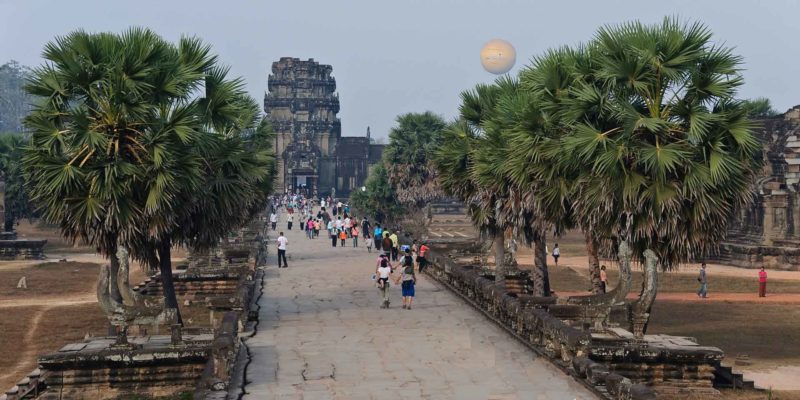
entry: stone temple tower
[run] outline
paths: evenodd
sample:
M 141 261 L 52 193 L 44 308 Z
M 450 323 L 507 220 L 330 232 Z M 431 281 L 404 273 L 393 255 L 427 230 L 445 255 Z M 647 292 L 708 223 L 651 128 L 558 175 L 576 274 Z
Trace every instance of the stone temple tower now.
M 271 73 L 268 78 L 268 92 L 265 96 L 264 109 L 276 135 L 275 147 L 277 162 L 277 179 L 276 192 L 290 191 L 313 195 L 328 193 L 336 186 L 336 148 L 341 136 L 341 124 L 337 114 L 339 110 L 339 100 L 335 80 L 331 75 L 332 69 L 330 65 L 319 64 L 312 58 L 304 62 L 297 58 L 284 57 L 272 64 Z

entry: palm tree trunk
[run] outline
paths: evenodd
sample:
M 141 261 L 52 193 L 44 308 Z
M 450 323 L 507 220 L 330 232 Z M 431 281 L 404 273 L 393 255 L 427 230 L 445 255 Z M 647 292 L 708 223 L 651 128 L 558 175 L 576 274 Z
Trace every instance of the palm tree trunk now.
M 601 293 L 600 267 L 599 262 L 597 244 L 591 233 L 584 231 L 587 250 L 588 260 L 590 275 L 590 282 L 593 294 L 597 294 Z
M 160 274 L 165 302 L 165 308 L 172 308 L 176 310 L 177 323 L 183 326 L 183 324 L 177 300 L 173 281 L 171 259 L 171 242 L 169 238 L 162 238 L 162 239 L 158 247 L 159 265 Z
M 122 302 L 123 299 L 118 286 L 118 279 L 117 279 L 119 268 L 120 263 L 117 257 L 117 246 L 109 250 L 110 254 L 109 261 L 109 275 L 110 295 L 112 299 L 118 302 Z
M 547 266 L 547 259 L 546 240 L 543 233 L 540 232 L 535 235 L 533 242 L 534 262 L 534 291 L 533 295 L 540 297 L 550 296 L 550 291 L 549 274 Z
M 504 262 L 504 244 L 505 240 L 503 231 L 499 231 L 495 236 L 495 262 L 496 266 L 495 271 L 495 282 L 502 282 L 505 280 L 506 272 Z

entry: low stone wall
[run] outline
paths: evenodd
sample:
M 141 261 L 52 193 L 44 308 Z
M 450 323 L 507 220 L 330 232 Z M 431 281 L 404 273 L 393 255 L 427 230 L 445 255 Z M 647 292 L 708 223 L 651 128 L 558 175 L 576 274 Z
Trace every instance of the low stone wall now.
M 479 267 L 459 264 L 435 248 L 430 255 L 431 266 L 427 270 L 429 275 L 466 300 L 530 347 L 595 391 L 600 396 L 611 399 L 644 399 L 680 397 L 687 392 L 707 394 L 709 399 L 720 395 L 712 386 L 714 369 L 723 355 L 719 349 L 699 346 L 687 338 L 648 335 L 637 341 L 630 332 L 620 328 L 599 332 L 590 330 L 577 305 L 556 305 L 556 298 L 539 298 L 509 291 L 505 286 L 483 276 Z M 548 310 L 552 307 L 555 315 Z
M 41 260 L 46 258 L 43 249 L 47 242 L 47 240 L 36 240 L 14 239 L 12 240 L 0 240 L 0 260 Z
M 790 270 L 795 271 L 800 270 L 800 249 L 787 243 L 784 246 L 777 242 L 775 246 L 752 245 L 730 242 L 724 242 L 719 245 L 719 253 L 710 260 L 743 268 L 759 269 L 762 265 L 770 269 Z

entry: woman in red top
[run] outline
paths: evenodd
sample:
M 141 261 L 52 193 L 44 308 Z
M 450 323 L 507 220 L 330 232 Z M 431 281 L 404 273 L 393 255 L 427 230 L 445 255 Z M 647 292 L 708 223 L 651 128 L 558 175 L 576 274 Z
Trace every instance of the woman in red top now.
M 759 278 L 759 297 L 766 297 L 766 292 L 767 274 L 765 270 L 764 266 L 762 266 L 758 274 Z

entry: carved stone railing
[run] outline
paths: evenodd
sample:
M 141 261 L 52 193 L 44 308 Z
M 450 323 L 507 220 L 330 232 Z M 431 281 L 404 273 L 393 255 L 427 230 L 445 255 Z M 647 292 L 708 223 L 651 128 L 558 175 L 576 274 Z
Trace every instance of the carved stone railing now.
M 449 245 L 445 254 L 435 246 L 429 256 L 432 265 L 425 272 L 463 298 L 537 352 L 546 356 L 557 366 L 576 376 L 585 384 L 594 389 L 599 396 L 612 399 L 654 399 L 656 393 L 675 393 L 684 390 L 696 390 L 710 398 L 720 395 L 712 386 L 714 367 L 724 354 L 717 348 L 700 346 L 687 338 L 644 335 L 649 309 L 655 297 L 655 277 L 657 260 L 651 252 L 646 253 L 645 279 L 646 285 L 642 295 L 623 315 L 629 316 L 634 326 L 633 333 L 620 328 L 606 328 L 604 324 L 612 310 L 623 308 L 625 296 L 630 289 L 630 284 L 619 283 L 618 290 L 592 298 L 597 304 L 581 299 L 571 298 L 564 304 L 554 304 L 559 300 L 553 297 L 538 298 L 525 294 L 511 293 L 504 287 L 485 277 L 482 268 L 457 262 L 458 258 L 468 258 L 468 252 L 461 253 Z M 630 252 L 622 245 L 620 257 L 624 279 L 630 280 Z M 464 246 L 474 249 L 474 245 Z

